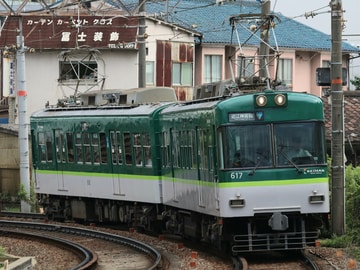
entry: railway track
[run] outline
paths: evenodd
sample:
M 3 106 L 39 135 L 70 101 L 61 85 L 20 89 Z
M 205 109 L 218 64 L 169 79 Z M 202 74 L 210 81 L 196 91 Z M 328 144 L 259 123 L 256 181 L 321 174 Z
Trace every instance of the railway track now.
M 161 255 L 157 250 L 146 244 L 130 238 L 109 233 L 88 229 L 68 226 L 64 226 L 57 224 L 46 224 L 30 222 L 10 221 L 0 220 L 0 230 L 4 234 L 21 234 L 36 238 L 40 237 L 44 240 L 55 242 L 60 245 L 75 252 L 82 261 L 72 269 L 98 269 L 98 258 L 96 254 L 79 243 L 82 240 L 77 239 L 77 241 L 67 240 L 65 236 L 66 235 L 71 239 L 78 237 L 85 241 L 89 241 L 89 239 L 94 239 L 104 241 L 109 245 L 124 246 L 136 251 L 146 257 L 148 261 L 145 269 L 161 269 L 161 264 L 162 260 Z M 132 256 L 131 260 L 134 260 L 134 256 Z M 130 258 L 128 256 L 125 260 Z
M 243 257 L 234 258 L 234 270 L 246 270 L 251 269 L 255 270 L 259 269 L 278 270 L 286 270 L 290 269 L 295 270 L 302 270 L 300 269 L 309 270 L 319 270 L 324 269 L 319 267 L 315 260 L 314 260 L 302 251 L 293 251 L 291 252 L 270 252 L 253 254 Z M 325 269 L 333 269 L 332 267 Z M 239 267 L 235 267 L 236 264 Z
M 329 270 L 336 269 L 322 258 L 312 255 L 308 249 L 307 252 L 301 254 L 292 252 L 284 256 L 279 252 L 274 252 L 249 254 L 243 255 L 246 257 L 234 257 L 231 263 L 231 259 L 228 265 L 220 269 L 242 270 L 253 269 L 267 269 L 286 270 L 290 269 L 294 270 L 315 269 L 322 270 L 324 269 Z M 35 214 L 4 212 L 0 215 L 13 219 L 15 218 L 32 219 L 26 226 L 40 226 L 40 231 L 50 230 L 52 235 L 56 232 L 60 234 L 57 238 L 63 238 L 64 231 L 71 236 L 77 235 L 84 239 L 94 238 L 100 241 L 106 241 L 107 243 L 117 245 L 116 241 L 110 239 L 114 229 L 105 229 L 101 227 L 94 227 L 90 224 L 90 230 L 82 227 L 77 224 L 75 228 L 62 225 L 58 223 L 52 225 L 40 223 L 33 223 L 34 220 L 43 220 L 47 222 L 45 215 Z M 189 243 L 185 242 L 186 247 L 191 250 L 196 250 L 203 253 L 212 258 L 220 256 L 218 253 L 211 253 L 209 249 L 200 244 Z M 166 269 L 166 263 L 162 262 L 155 267 L 149 266 L 151 268 L 140 268 L 143 269 Z M 163 244 L 145 241 L 163 252 Z M 104 260 L 107 260 L 106 254 L 102 253 L 102 249 L 98 248 L 97 255 Z M 177 243 L 179 239 L 175 240 L 171 240 L 173 237 L 161 237 L 165 239 L 169 238 L 170 241 Z M 125 252 L 117 252 L 112 251 L 111 253 L 120 256 Z M 144 238 L 139 234 L 136 238 L 143 242 Z M 144 251 L 145 256 L 153 257 L 156 255 L 147 255 L 149 251 Z M 129 238 L 135 236 L 131 233 L 127 233 Z M 182 262 L 181 265 L 189 265 L 189 262 Z M 163 258 L 171 255 L 165 252 Z M 227 261 L 227 258 L 222 258 L 223 263 Z M 125 253 L 125 256 L 131 256 L 131 253 Z M 99 267 L 96 269 L 111 269 L 105 267 L 103 268 Z M 105 233 L 99 231 L 108 231 L 111 233 Z M 0 228 L 4 226 L 0 221 Z M 178 269 L 170 266 L 169 269 Z M 180 241 L 183 245 L 184 238 Z M 133 244 L 126 244 L 125 245 L 130 246 Z M 44 230 L 44 227 L 50 227 Z M 116 236 L 119 237 L 116 231 Z M 153 259 L 154 263 L 157 260 Z M 296 254 L 290 256 L 289 254 Z
M 76 265 L 70 269 L 76 270 L 81 269 L 94 269 L 96 265 L 97 261 L 97 254 L 93 252 L 85 247 L 74 242 L 59 238 L 50 236 L 45 236 L 40 233 L 31 233 L 5 229 L 0 229 L 1 234 L 10 237 L 16 237 L 25 239 L 32 238 L 36 240 L 36 241 L 51 242 L 58 246 L 60 246 L 65 249 L 70 251 L 75 254 L 76 254 L 80 261 L 81 262 Z

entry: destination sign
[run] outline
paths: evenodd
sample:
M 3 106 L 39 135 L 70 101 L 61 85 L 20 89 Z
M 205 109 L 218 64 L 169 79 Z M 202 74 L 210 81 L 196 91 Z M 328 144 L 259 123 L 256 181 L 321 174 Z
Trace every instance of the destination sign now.
M 261 111 L 256 111 L 258 112 L 253 112 L 235 113 L 230 113 L 229 116 L 229 122 L 235 122 L 254 121 L 260 121 L 264 120 L 264 113 Z

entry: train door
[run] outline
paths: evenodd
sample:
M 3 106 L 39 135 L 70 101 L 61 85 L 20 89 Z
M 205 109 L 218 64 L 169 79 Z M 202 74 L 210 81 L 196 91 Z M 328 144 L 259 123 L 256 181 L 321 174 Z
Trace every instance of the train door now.
M 35 159 L 36 161 L 34 173 L 35 175 L 35 188 L 39 189 L 41 185 L 38 180 L 39 179 L 38 170 L 39 168 L 47 170 L 55 170 L 54 166 L 53 147 L 53 137 L 51 132 L 49 131 L 41 131 L 34 135 L 37 136 L 36 142 L 37 140 L 37 145 L 35 145 L 31 146 L 35 149 L 36 147 L 35 154 Z M 37 159 L 36 157 L 37 154 Z
M 204 193 L 204 185 L 206 182 L 208 178 L 208 174 L 207 169 L 208 165 L 207 144 L 207 130 L 199 129 L 197 129 L 197 142 L 198 150 L 197 148 L 198 156 L 197 158 L 198 160 L 198 203 L 200 207 L 205 207 L 204 198 L 203 199 Z
M 58 186 L 58 190 L 67 190 L 66 187 L 64 177 L 64 169 L 66 166 L 67 161 L 66 160 L 67 156 L 66 149 L 66 142 L 64 134 L 62 130 L 60 129 L 55 129 L 54 131 L 55 145 L 55 152 L 56 156 L 55 161 L 55 168 Z
M 120 167 L 123 163 L 122 152 L 121 135 L 121 131 L 110 131 L 110 143 L 111 151 L 112 167 L 113 189 L 113 193 L 116 195 L 124 195 L 124 193 L 122 189 L 121 180 Z
M 212 187 L 216 186 L 215 169 L 214 143 L 213 132 L 209 129 L 197 129 L 198 160 L 198 187 L 199 207 L 213 207 L 216 196 L 216 188 Z
M 178 143 L 179 139 L 178 136 L 178 132 L 171 129 L 170 130 L 171 139 L 170 144 L 171 153 L 170 158 L 171 156 L 170 164 L 172 164 L 172 180 L 173 200 L 178 202 L 177 197 L 176 178 L 176 172 L 179 166 L 178 153 Z

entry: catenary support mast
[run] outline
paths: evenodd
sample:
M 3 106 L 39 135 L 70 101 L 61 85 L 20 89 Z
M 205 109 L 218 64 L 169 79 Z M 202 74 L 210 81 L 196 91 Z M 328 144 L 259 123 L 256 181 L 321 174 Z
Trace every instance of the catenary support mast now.
M 146 1 L 144 0 L 139 0 L 139 20 L 138 41 L 138 87 L 142 88 L 147 86 L 146 85 L 146 33 L 146 18 L 145 20 Z
M 16 55 L 17 79 L 17 90 L 18 106 L 19 128 L 19 133 L 18 137 L 19 141 L 20 163 L 20 181 L 28 198 L 30 195 L 30 191 L 29 150 L 29 135 L 27 119 L 27 95 L 25 75 L 25 52 L 24 39 L 22 31 L 22 19 L 20 16 L 19 25 L 19 33 L 17 37 L 17 51 Z M 25 201 L 21 201 L 21 212 L 30 212 L 30 205 Z
M 270 88 L 269 79 L 269 75 L 267 70 L 267 66 L 269 62 L 269 48 L 267 44 L 269 44 L 269 34 L 270 30 L 269 19 L 271 2 L 270 0 L 266 0 L 261 2 L 261 12 L 262 20 L 267 22 L 263 27 L 261 31 L 261 39 L 264 41 L 260 43 L 259 51 L 260 59 L 260 68 L 259 73 L 260 77 L 265 78 L 267 83 L 267 87 Z
M 332 193 L 331 216 L 333 233 L 337 235 L 343 235 L 345 232 L 345 198 L 344 149 L 344 115 L 342 83 L 342 0 L 333 0 L 330 2 L 331 6 L 331 29 L 332 41 L 331 64 L 331 88 L 332 110 L 332 143 L 331 147 L 332 163 Z

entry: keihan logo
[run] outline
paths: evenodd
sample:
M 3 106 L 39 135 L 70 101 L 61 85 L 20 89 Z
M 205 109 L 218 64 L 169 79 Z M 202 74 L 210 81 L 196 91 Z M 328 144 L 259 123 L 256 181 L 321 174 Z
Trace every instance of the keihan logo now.
M 258 120 L 262 120 L 263 118 L 263 112 L 256 112 L 256 116 Z
M 312 175 L 317 174 L 315 175 L 323 174 L 325 173 L 325 169 L 310 169 L 304 168 L 304 174 L 314 174 Z

